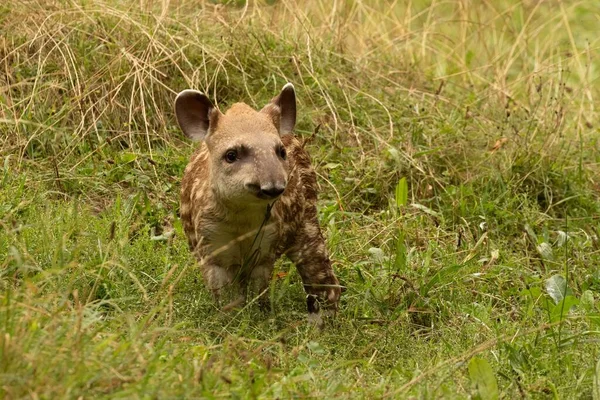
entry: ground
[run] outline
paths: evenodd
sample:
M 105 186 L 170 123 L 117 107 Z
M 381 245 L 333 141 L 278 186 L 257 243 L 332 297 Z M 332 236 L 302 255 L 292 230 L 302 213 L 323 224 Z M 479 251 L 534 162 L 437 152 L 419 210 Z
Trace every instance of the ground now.
M 381 2 L 373 0 L 230 2 L 72 1 L 44 0 L 36 2 L 4 2 L 0 11 L 0 398 L 350 398 L 600 398 L 600 279 L 599 207 L 600 4 L 592 1 L 444 1 Z M 193 148 L 177 128 L 172 106 L 175 94 L 186 87 L 206 91 L 222 110 L 238 100 L 260 108 L 289 81 L 295 84 L 299 103 L 297 134 L 308 142 L 320 183 L 319 217 L 340 279 L 345 288 L 337 317 L 320 330 L 306 322 L 305 299 L 298 275 L 289 260 L 278 262 L 270 293 L 272 311 L 263 311 L 253 301 L 240 311 L 220 312 L 203 285 L 178 219 L 178 192 L 181 175 Z

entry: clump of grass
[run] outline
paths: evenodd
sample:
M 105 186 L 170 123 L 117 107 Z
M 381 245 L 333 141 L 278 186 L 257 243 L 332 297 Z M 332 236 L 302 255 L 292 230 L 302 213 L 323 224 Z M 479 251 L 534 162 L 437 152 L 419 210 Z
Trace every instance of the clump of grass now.
M 569 3 L 503 1 L 491 3 L 437 2 L 313 1 L 181 3 L 59 2 L 48 0 L 38 4 L 13 3 L 0 6 L 0 308 L 0 394 L 5 397 L 301 397 L 435 397 L 594 396 L 598 391 L 598 228 L 597 216 L 598 61 L 593 57 L 600 44 L 594 34 L 600 9 L 593 2 Z M 189 86 L 207 92 L 222 109 L 239 100 L 260 108 L 289 80 L 299 91 L 298 134 L 307 138 L 321 186 L 320 216 L 339 277 L 347 288 L 338 317 L 322 332 L 305 325 L 303 288 L 289 261 L 280 262 L 271 290 L 273 311 L 265 314 L 252 305 L 228 315 L 217 310 L 201 282 L 178 221 L 178 186 L 192 146 L 181 137 L 171 111 L 175 93 Z

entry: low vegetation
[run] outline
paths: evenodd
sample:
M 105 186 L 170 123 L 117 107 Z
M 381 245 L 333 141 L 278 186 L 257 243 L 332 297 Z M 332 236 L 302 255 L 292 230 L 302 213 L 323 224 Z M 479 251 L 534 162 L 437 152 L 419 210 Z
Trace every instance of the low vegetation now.
M 45 0 L 33 2 L 3 2 L 0 11 L 0 398 L 287 398 L 291 397 L 440 398 L 600 398 L 600 287 L 599 196 L 600 4 L 592 1 L 445 1 L 380 2 L 373 0 L 230 2 L 72 1 Z M 175 93 L 189 87 L 207 92 L 223 110 L 237 100 L 261 107 L 289 81 L 295 84 L 299 101 L 297 134 L 305 138 L 320 177 L 320 217 L 339 279 L 346 288 L 338 315 L 322 331 L 306 323 L 305 299 L 300 280 L 289 260 L 278 262 L 270 294 L 273 310 L 264 313 L 253 301 L 241 310 L 225 313 L 215 307 L 190 254 L 178 216 L 179 181 L 193 147 L 178 130 L 172 108 Z

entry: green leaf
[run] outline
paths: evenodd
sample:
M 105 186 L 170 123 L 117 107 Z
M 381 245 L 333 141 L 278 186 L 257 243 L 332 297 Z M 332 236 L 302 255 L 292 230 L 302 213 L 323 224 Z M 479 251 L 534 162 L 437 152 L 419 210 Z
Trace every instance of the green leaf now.
M 593 292 L 590 290 L 585 290 L 582 294 L 580 298 L 580 301 L 582 308 L 589 312 L 593 310 L 595 301 Z
M 543 242 L 536 246 L 536 248 L 541 257 L 546 260 L 553 260 L 553 253 L 552 248 L 550 244 L 546 242 Z
M 335 169 L 341 167 L 341 164 L 337 163 L 326 163 L 323 168 L 328 169 Z
M 483 400 L 494 400 L 499 398 L 497 382 L 492 369 L 488 362 L 485 359 L 477 357 L 473 357 L 469 363 L 468 368 L 470 379 L 478 393 L 478 397 Z
M 368 249 L 368 251 L 373 258 L 375 262 L 379 263 L 380 264 L 385 264 L 386 258 L 384 251 L 381 249 L 376 247 L 372 247 Z
M 402 178 L 401 178 L 396 187 L 395 193 L 396 197 L 396 204 L 398 208 L 400 208 L 406 205 L 408 200 L 408 187 L 407 182 L 405 177 L 404 177 Z
M 327 352 L 318 342 L 314 341 L 311 341 L 307 343 L 307 347 L 314 353 L 320 355 L 324 354 Z
M 153 241 L 166 241 L 170 239 L 174 234 L 174 233 L 173 229 L 172 231 L 166 231 L 162 233 L 164 234 L 158 235 L 154 235 L 150 237 L 150 240 Z
M 537 236 L 532 228 L 529 224 L 526 224 L 524 228 L 527 233 L 532 241 L 537 244 L 538 241 Z
M 120 160 L 121 164 L 126 164 L 134 161 L 137 159 L 137 155 L 135 153 L 127 152 L 122 154 L 121 155 Z
M 545 288 L 547 292 L 556 304 L 560 303 L 566 295 L 571 294 L 567 287 L 567 283 L 565 279 L 562 275 L 556 274 L 551 277 L 545 281 Z
M 569 312 L 571 308 L 579 304 L 579 300 L 573 296 L 567 295 L 564 299 L 554 306 L 551 312 L 550 317 L 551 322 L 556 322 L 564 319 L 564 318 Z
M 400 164 L 401 160 L 400 154 L 397 149 L 393 148 L 388 148 L 388 153 L 393 160 Z
M 407 264 L 407 251 L 405 243 L 405 238 L 404 231 L 400 230 L 398 234 L 396 245 L 396 252 L 394 262 L 394 266 L 396 271 L 405 271 Z

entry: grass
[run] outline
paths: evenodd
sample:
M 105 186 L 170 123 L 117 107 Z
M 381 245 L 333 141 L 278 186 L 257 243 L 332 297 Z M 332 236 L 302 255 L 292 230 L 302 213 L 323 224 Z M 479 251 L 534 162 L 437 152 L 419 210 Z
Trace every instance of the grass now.
M 0 398 L 286 398 L 291 397 L 358 398 L 600 398 L 600 351 L 599 136 L 600 5 L 587 1 L 383 2 L 365 0 L 234 2 L 43 1 L 0 5 L 0 313 Z M 308 147 L 320 176 L 320 219 L 341 281 L 346 287 L 339 315 L 322 331 L 306 324 L 304 297 L 300 279 L 287 259 L 278 264 L 270 295 L 275 308 L 264 314 L 254 303 L 232 314 L 218 311 L 204 287 L 187 246 L 178 217 L 178 183 L 193 147 L 177 129 L 172 109 L 175 93 L 189 87 L 207 91 L 222 109 L 239 100 L 259 108 L 289 80 L 295 84 L 299 98 L 298 136 L 314 136 Z

